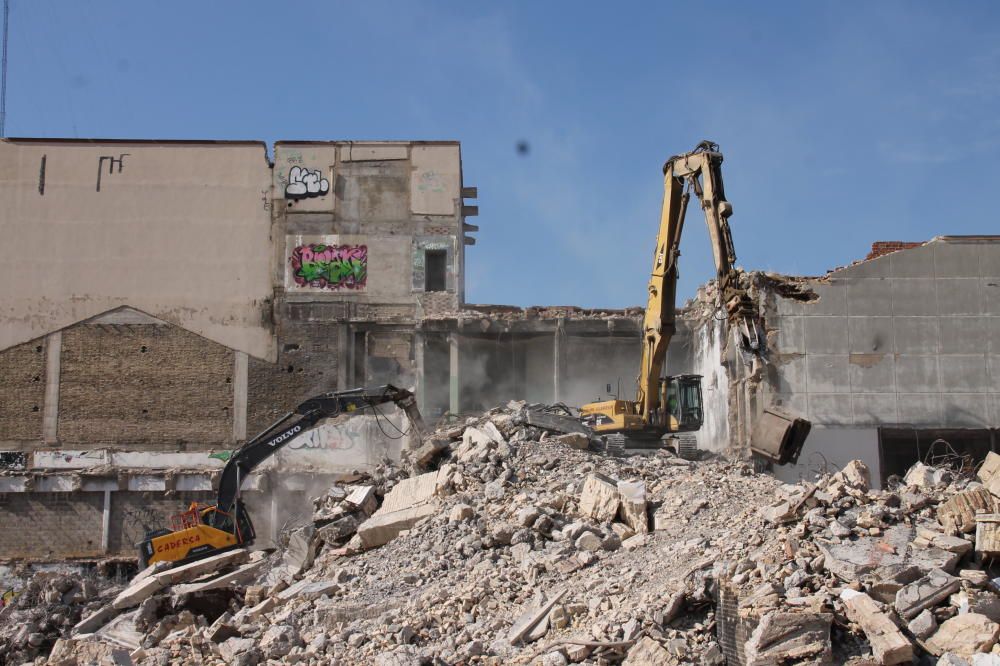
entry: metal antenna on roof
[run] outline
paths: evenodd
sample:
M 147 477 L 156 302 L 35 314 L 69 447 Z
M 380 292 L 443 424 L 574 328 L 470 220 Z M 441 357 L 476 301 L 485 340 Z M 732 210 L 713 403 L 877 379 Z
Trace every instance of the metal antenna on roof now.
M 8 67 L 8 43 L 9 37 L 8 33 L 9 21 L 9 0 L 4 0 L 3 5 L 3 31 L 2 60 L 0 60 L 0 138 L 5 137 L 6 103 L 7 73 Z

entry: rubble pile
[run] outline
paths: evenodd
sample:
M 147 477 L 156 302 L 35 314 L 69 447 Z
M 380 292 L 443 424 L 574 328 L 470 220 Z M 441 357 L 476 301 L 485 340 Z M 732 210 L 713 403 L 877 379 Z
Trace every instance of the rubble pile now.
M 52 648 L 48 663 L 72 665 L 128 656 L 134 663 L 167 664 L 349 663 L 398 664 L 681 664 L 904 663 L 923 658 L 927 663 L 982 664 L 1000 657 L 1000 581 L 989 574 L 989 559 L 1000 552 L 1000 518 L 994 492 L 1000 492 L 1000 456 L 991 454 L 976 478 L 919 464 L 885 490 L 873 490 L 868 470 L 859 461 L 814 481 L 788 486 L 742 462 L 710 457 L 690 462 L 664 450 L 617 457 L 590 450 L 588 439 L 554 414 L 527 415 L 523 404 L 515 403 L 433 433 L 399 465 L 384 464 L 372 474 L 332 488 L 314 501 L 313 522 L 290 533 L 284 546 L 271 554 L 233 550 L 177 567 L 151 566 L 114 595 L 97 595 L 56 626 L 44 606 L 26 636 L 42 632 L 48 642 L 14 654 L 23 661 Z

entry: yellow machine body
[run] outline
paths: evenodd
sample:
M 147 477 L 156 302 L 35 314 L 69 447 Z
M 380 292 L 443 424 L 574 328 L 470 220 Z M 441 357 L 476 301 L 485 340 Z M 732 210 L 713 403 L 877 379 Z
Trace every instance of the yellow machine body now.
M 152 554 L 148 559 L 149 564 L 159 561 L 175 561 L 184 560 L 204 552 L 221 550 L 238 545 L 237 535 L 203 524 L 155 537 L 151 540 Z

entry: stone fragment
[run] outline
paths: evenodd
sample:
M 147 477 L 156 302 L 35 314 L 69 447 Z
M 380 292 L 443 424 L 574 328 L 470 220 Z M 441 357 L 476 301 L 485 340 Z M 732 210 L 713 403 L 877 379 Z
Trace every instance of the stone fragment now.
M 282 554 L 282 566 L 293 575 L 297 575 L 309 569 L 314 561 L 319 542 L 316 536 L 316 529 L 314 525 L 310 524 L 295 530 L 289 535 L 288 542 Z
M 583 450 L 589 449 L 590 439 L 586 435 L 579 433 L 568 433 L 554 437 L 554 441 L 574 449 Z
M 934 485 L 934 469 L 924 463 L 918 462 L 905 473 L 903 481 L 908 486 L 922 488 L 928 488 Z
M 830 631 L 833 615 L 828 613 L 816 613 L 772 611 L 764 615 L 744 646 L 746 666 L 771 666 L 775 664 L 809 660 L 817 662 L 829 662 L 832 658 L 832 648 L 830 640 Z
M 907 628 L 913 635 L 920 639 L 925 639 L 931 635 L 937 630 L 938 624 L 936 618 L 930 609 L 926 609 L 908 623 Z
M 629 650 L 625 659 L 622 663 L 622 666 L 660 666 L 668 663 L 672 660 L 669 654 L 658 642 L 647 636 L 635 643 Z
M 948 532 L 971 533 L 976 529 L 976 513 L 993 513 L 996 509 L 996 499 L 983 486 L 971 490 L 967 490 L 957 494 L 939 506 L 937 510 L 937 520 Z
M 882 664 L 889 665 L 910 662 L 914 655 L 913 646 L 892 621 L 878 606 L 874 600 L 866 594 L 845 588 L 841 595 L 849 619 L 859 625 L 869 640 L 875 658 Z
M 867 493 L 871 485 L 871 476 L 868 468 L 861 460 L 852 460 L 840 471 L 835 474 L 831 479 L 831 483 L 839 483 L 848 487 Z
M 433 504 L 425 504 L 387 513 L 381 512 L 361 524 L 358 528 L 357 534 L 363 547 L 369 549 L 383 545 L 394 539 L 399 533 L 412 527 L 421 520 L 437 513 L 438 507 Z
M 610 523 L 618 513 L 619 499 L 618 489 L 615 481 L 604 475 L 593 471 L 585 478 L 579 502 L 580 514 L 600 523 Z
M 111 605 L 113 610 L 120 610 L 136 606 L 143 601 L 165 587 L 166 583 L 163 582 L 155 576 L 150 576 L 130 585 L 120 592 L 113 601 Z
M 1000 496 L 1000 455 L 991 451 L 987 455 L 977 474 L 978 477 L 988 491 L 995 495 Z
M 907 620 L 911 619 L 925 609 L 936 605 L 946 599 L 960 588 L 960 579 L 950 575 L 939 569 L 931 571 L 925 576 L 898 591 L 895 601 L 895 609 L 900 616 Z
M 939 655 L 947 652 L 951 652 L 963 657 L 968 657 L 977 652 L 987 652 L 995 645 L 1000 634 L 1000 625 L 986 617 L 975 613 L 959 614 L 943 622 L 938 629 L 927 642 L 928 649 Z
M 640 481 L 633 482 L 619 481 L 617 485 L 620 503 L 619 511 L 623 522 L 627 525 L 636 533 L 647 533 L 649 529 L 649 522 L 647 514 L 646 492 L 645 483 Z
M 633 550 L 641 547 L 647 544 L 650 537 L 646 534 L 637 534 L 622 541 L 622 547 L 626 550 Z
M 369 516 L 375 513 L 378 507 L 378 504 L 374 486 L 368 485 L 354 487 L 344 500 L 358 509 L 359 509 Z
M 993 558 L 1000 554 L 1000 514 L 994 513 L 986 514 L 982 513 L 976 515 L 975 546 L 977 553 Z
M 603 543 L 601 539 L 592 532 L 587 531 L 580 535 L 576 540 L 574 545 L 580 550 L 590 552 L 595 552 L 601 550 Z
M 473 507 L 467 504 L 462 503 L 454 505 L 449 514 L 449 522 L 459 522 L 471 519 L 475 516 L 475 511 Z
M 320 527 L 316 533 L 317 539 L 328 545 L 335 546 L 341 542 L 349 538 L 356 533 L 359 523 L 357 518 L 353 515 L 348 515 L 340 518 Z
M 636 534 L 630 527 L 622 523 L 616 522 L 611 525 L 612 532 L 623 542 Z
M 238 585 L 253 578 L 264 568 L 266 560 L 258 560 L 246 564 L 227 574 L 221 575 L 206 581 L 174 586 L 171 591 L 176 595 L 201 592 Z

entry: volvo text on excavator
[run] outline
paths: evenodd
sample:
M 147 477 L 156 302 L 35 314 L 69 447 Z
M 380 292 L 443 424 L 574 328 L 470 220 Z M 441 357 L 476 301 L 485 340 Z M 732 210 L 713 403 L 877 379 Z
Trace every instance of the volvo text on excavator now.
M 149 532 L 138 546 L 142 567 L 158 561 L 175 562 L 203 557 L 231 548 L 249 545 L 255 537 L 254 527 L 241 497 L 241 486 L 251 471 L 296 437 L 317 425 L 321 420 L 343 414 L 355 414 L 367 409 L 373 410 L 378 418 L 378 406 L 392 401 L 405 412 L 415 436 L 421 436 L 424 428 L 414 395 L 409 391 L 388 384 L 372 389 L 357 389 L 321 394 L 306 400 L 233 453 L 227 462 L 221 474 L 217 500 L 214 504 L 192 504 L 188 511 L 174 517 L 171 528 Z
M 700 202 L 708 228 L 716 267 L 718 292 L 727 314 L 730 330 L 736 330 L 741 354 L 750 359 L 761 353 L 764 340 L 755 305 L 744 287 L 734 266 L 735 256 L 728 220 L 733 208 L 725 197 L 721 169 L 723 158 L 716 143 L 704 140 L 693 151 L 672 157 L 664 165 L 664 196 L 643 325 L 641 364 L 635 401 L 619 399 L 591 403 L 581 407 L 581 419 L 597 433 L 634 446 L 656 446 L 665 434 L 697 431 L 704 421 L 700 375 L 661 376 L 669 342 L 675 331 L 675 307 L 679 249 L 687 207 L 692 192 Z

